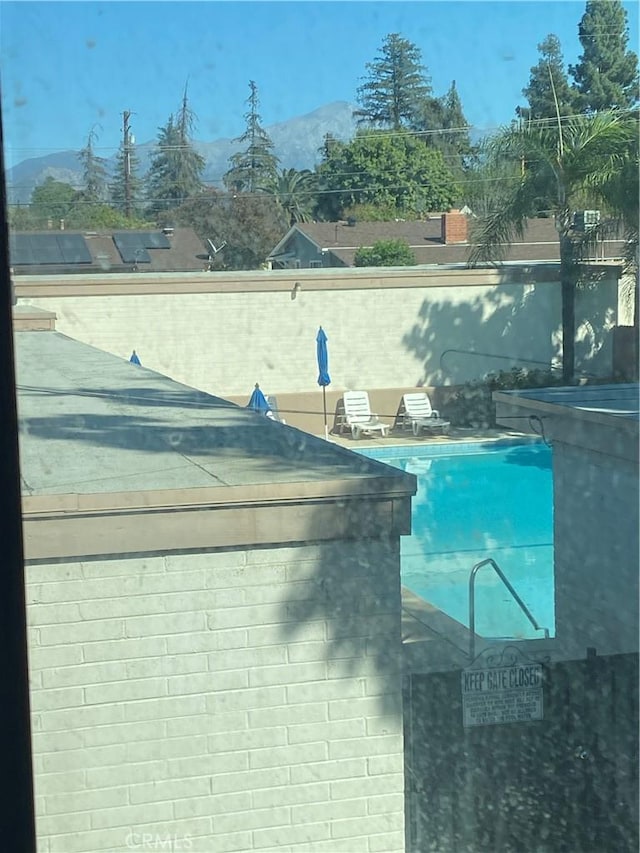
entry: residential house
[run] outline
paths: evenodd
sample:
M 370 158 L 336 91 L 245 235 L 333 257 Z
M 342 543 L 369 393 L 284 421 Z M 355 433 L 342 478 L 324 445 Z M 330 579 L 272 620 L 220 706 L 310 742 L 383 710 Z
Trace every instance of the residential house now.
M 50 230 L 42 232 L 15 232 L 10 235 L 10 258 L 13 275 L 39 275 L 144 272 L 190 272 L 208 269 L 209 257 L 201 241 L 191 228 L 168 228 L 151 230 L 89 231 Z
M 274 248 L 267 260 L 274 269 L 292 269 L 353 267 L 357 248 L 371 246 L 379 240 L 399 239 L 407 242 L 412 250 L 419 265 L 462 265 L 468 263 L 470 251 L 470 217 L 461 211 L 433 214 L 424 220 L 414 221 L 361 222 L 354 219 L 336 222 L 296 223 Z M 550 218 L 530 219 L 522 239 L 516 239 L 506 250 L 503 258 L 505 262 L 533 261 L 542 262 L 559 262 L 559 242 L 554 220 Z M 593 254 L 593 260 L 618 260 L 623 256 L 624 241 L 617 238 L 600 242 Z

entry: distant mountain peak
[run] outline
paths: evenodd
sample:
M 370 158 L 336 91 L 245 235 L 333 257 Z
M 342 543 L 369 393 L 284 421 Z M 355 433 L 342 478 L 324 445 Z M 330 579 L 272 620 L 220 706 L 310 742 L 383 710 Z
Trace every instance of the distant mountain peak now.
M 344 101 L 336 101 L 319 107 L 306 114 L 270 125 L 266 128 L 274 144 L 274 150 L 282 168 L 313 169 L 319 160 L 319 151 L 328 132 L 338 139 L 348 139 L 354 136 L 356 125 L 353 115 L 354 105 Z M 7 171 L 7 187 L 9 203 L 28 203 L 34 188 L 49 176 L 76 186 L 81 186 L 81 170 L 77 151 L 60 151 L 42 157 L 25 159 Z M 232 139 L 227 138 L 204 142 L 195 139 L 194 144 L 199 153 L 205 158 L 204 180 L 208 183 L 220 183 L 223 175 L 229 167 L 228 158 L 239 149 Z M 142 173 L 146 172 L 155 144 L 154 140 L 136 146 Z M 115 156 L 107 160 L 107 167 L 112 168 L 115 162 Z

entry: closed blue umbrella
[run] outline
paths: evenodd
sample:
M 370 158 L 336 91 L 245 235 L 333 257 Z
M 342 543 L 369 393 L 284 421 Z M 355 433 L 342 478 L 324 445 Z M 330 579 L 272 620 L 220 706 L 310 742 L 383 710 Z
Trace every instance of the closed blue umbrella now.
M 326 388 L 331 382 L 328 370 L 328 361 L 327 336 L 320 325 L 316 339 L 317 345 L 317 360 L 319 373 L 317 382 L 323 388 L 323 408 L 324 416 L 325 438 L 328 438 L 327 410 L 326 405 Z
M 130 362 L 131 363 L 137 365 L 141 365 L 140 359 L 139 358 L 135 350 L 136 349 L 134 349 L 131 356 L 129 360 Z
M 272 410 L 258 384 L 256 383 L 254 390 L 247 405 L 247 408 L 252 408 L 256 413 L 266 414 Z

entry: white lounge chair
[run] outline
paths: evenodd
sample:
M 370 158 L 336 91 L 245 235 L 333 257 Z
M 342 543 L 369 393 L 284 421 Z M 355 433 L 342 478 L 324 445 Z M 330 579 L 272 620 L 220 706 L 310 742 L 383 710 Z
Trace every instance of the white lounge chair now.
M 394 424 L 394 429 L 411 430 L 416 438 L 422 431 L 448 433 L 450 428 L 450 422 L 440 418 L 439 412 L 432 408 L 430 399 L 426 392 L 417 392 L 403 395 Z
M 389 432 L 389 425 L 381 421 L 376 414 L 372 413 L 368 393 L 364 391 L 348 391 L 343 393 L 344 414 L 343 426 L 351 430 L 353 439 L 359 439 L 363 433 L 373 433 L 380 432 L 384 438 Z
M 266 395 L 266 400 L 271 410 L 269 414 L 273 420 L 281 423 L 286 424 L 286 422 L 281 416 L 279 410 L 277 399 L 274 395 Z

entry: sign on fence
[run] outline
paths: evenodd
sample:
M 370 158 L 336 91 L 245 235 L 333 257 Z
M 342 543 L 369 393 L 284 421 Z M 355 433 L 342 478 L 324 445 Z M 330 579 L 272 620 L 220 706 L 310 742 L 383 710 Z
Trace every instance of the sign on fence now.
M 543 678 L 542 665 L 537 663 L 519 663 L 513 665 L 482 669 L 469 669 L 462 671 L 462 687 L 463 727 L 543 720 Z

